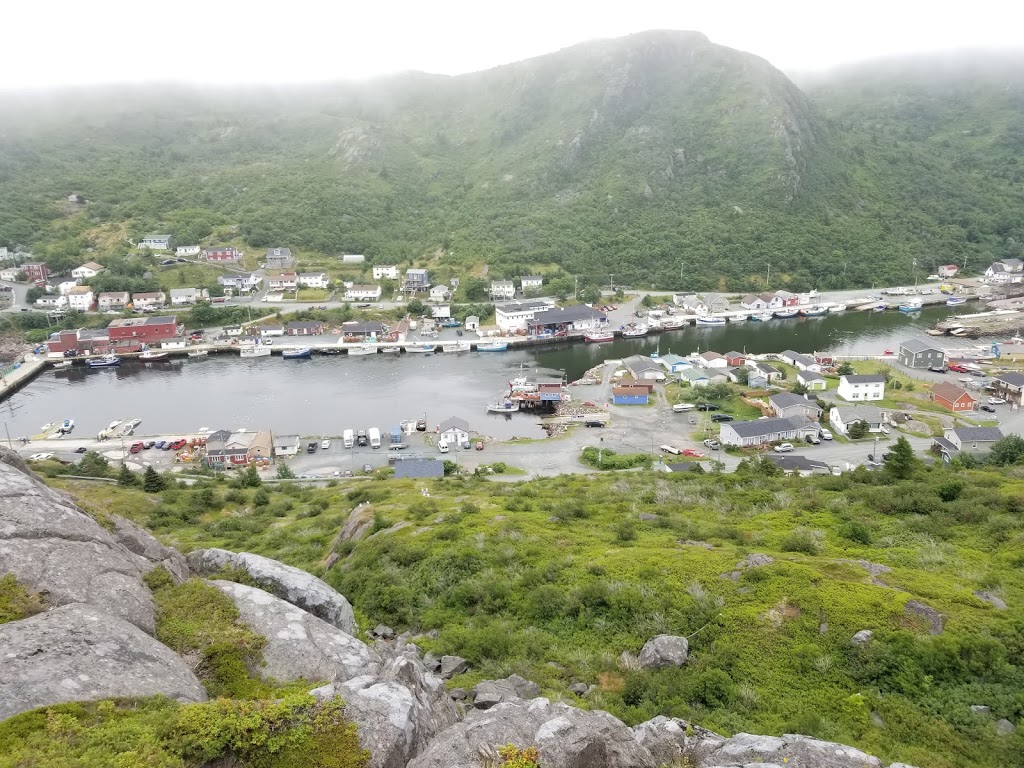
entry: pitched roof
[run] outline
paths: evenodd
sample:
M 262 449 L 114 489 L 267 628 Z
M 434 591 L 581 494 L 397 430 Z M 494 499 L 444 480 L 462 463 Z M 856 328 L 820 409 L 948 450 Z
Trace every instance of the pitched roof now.
M 994 378 L 996 379 L 1014 387 L 1024 387 L 1024 373 L 1012 372 L 1007 373 L 1000 374 Z
M 695 368 L 687 368 L 680 371 L 679 372 L 680 377 L 686 378 L 687 380 L 694 381 L 701 379 L 709 379 L 713 375 L 722 375 L 709 372 L 705 372 L 705 369 Z
M 854 405 L 852 406 L 838 406 L 833 409 L 844 424 L 848 424 L 853 421 L 860 420 L 869 423 L 881 423 L 882 419 L 882 410 L 874 406 L 864 405 Z
M 802 370 L 797 372 L 797 378 L 805 383 L 813 381 L 821 381 L 825 380 L 821 374 L 817 372 L 809 370 Z
M 440 424 L 440 430 L 444 432 L 450 429 L 456 429 L 469 433 L 469 424 L 465 420 L 458 417 L 451 417 Z
M 685 364 L 692 365 L 691 361 L 679 355 L 672 353 L 661 355 L 658 359 L 661 364 L 670 367 L 674 365 Z
M 558 307 L 536 314 L 530 325 L 539 325 L 575 322 L 579 320 L 595 319 L 605 317 L 604 313 L 583 304 L 569 307 Z
M 840 377 L 848 383 L 854 384 L 885 383 L 885 376 L 881 374 L 853 374 Z
M 633 355 L 622 360 L 622 364 L 632 372 L 654 370 L 661 372 L 662 367 L 658 362 L 648 357 L 640 355 Z
M 956 402 L 965 396 L 969 397 L 973 402 L 975 399 L 967 391 L 949 382 L 940 382 L 933 385 L 931 389 L 933 394 L 938 396 L 950 402 Z
M 992 442 L 1000 440 L 1004 437 L 1002 431 L 997 427 L 958 427 L 951 430 L 962 443 L 971 442 Z
M 757 363 L 756 368 L 761 372 L 765 374 L 776 374 L 780 373 L 779 369 L 778 369 L 773 366 L 763 363 Z
M 104 266 L 95 262 L 90 261 L 80 266 L 79 269 L 85 268 L 90 269 L 96 271 L 103 270 Z
M 708 361 L 723 359 L 726 357 L 719 353 L 712 351 L 707 351 L 700 354 L 700 357 Z
M 286 435 L 274 434 L 273 441 L 275 450 L 282 448 L 286 448 L 287 449 L 298 446 L 300 442 L 300 437 L 297 435 Z
M 431 459 L 411 459 L 397 462 L 394 467 L 394 478 L 414 478 L 418 479 L 435 478 L 442 478 L 444 474 L 444 469 L 443 462 Z
M 768 398 L 771 403 L 776 406 L 783 409 L 795 406 L 815 409 L 821 411 L 821 407 L 814 401 L 789 392 L 781 392 L 772 395 Z
M 649 392 L 648 388 L 641 386 L 617 386 L 612 388 L 612 394 L 616 396 L 640 396 L 647 397 L 649 396 Z
M 742 353 L 734 351 L 730 351 L 724 355 L 728 358 L 737 358 L 735 357 L 743 358 L 746 356 Z
M 779 454 L 771 453 L 766 456 L 780 468 L 786 471 L 812 471 L 818 469 L 827 469 L 828 465 L 824 462 L 819 460 L 814 460 L 802 455 L 788 454 Z
M 758 437 L 797 430 L 806 423 L 792 418 L 777 417 L 745 421 L 740 421 L 723 424 L 723 428 L 727 425 L 733 429 L 739 437 Z
M 900 343 L 900 347 L 914 353 L 916 353 L 930 350 L 941 351 L 939 347 L 922 339 L 916 338 L 911 338 Z

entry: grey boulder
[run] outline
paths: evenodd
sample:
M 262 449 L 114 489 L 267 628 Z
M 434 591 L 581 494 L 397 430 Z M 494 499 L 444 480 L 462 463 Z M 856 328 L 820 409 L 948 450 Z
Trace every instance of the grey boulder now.
M 92 518 L 77 508 L 67 495 L 51 489 L 14 463 L 0 460 L 0 574 L 10 573 L 30 591 L 42 593 L 49 604 L 55 606 L 83 603 L 92 605 L 113 616 L 126 620 L 150 634 L 155 630 L 155 610 L 149 590 L 142 581 L 143 572 L 137 558 Z
M 1016 727 L 1009 719 L 1001 718 L 996 723 L 996 731 L 998 735 L 1003 736 L 1011 735 L 1016 731 Z
M 162 566 L 180 583 L 188 579 L 190 575 L 186 560 L 179 552 L 162 544 L 151 534 L 128 520 L 111 514 L 109 518 L 113 524 L 112 534 L 115 540 L 136 557 L 136 561 L 143 572 L 147 573 L 155 567 Z
M 864 646 L 869 644 L 873 637 L 873 630 L 861 630 L 855 633 L 851 639 L 851 645 L 858 646 Z
M 446 655 L 441 657 L 440 662 L 439 674 L 444 679 L 449 679 L 457 675 L 463 674 L 469 670 L 469 663 L 464 659 L 457 656 Z
M 0 647 L 4 656 L 0 668 L 0 720 L 39 707 L 73 701 L 83 701 L 117 697 L 142 697 L 160 694 L 184 702 L 206 701 L 204 688 L 185 662 L 168 648 L 132 624 L 89 605 L 73 603 L 32 617 L 0 626 Z
M 586 711 L 542 698 L 503 702 L 485 711 L 471 710 L 463 721 L 452 726 L 436 737 L 424 752 L 408 764 L 408 768 L 479 768 L 497 763 L 497 746 L 512 743 L 522 748 L 533 746 L 539 749 L 541 765 L 562 768 L 656 768 L 659 764 L 651 753 L 635 739 L 631 731 L 620 721 L 604 711 Z
M 474 707 L 478 709 L 488 709 L 500 703 L 523 699 L 534 698 L 540 695 L 541 689 L 537 684 L 525 679 L 518 675 L 513 674 L 505 679 L 482 681 L 471 689 L 470 696 L 473 700 Z
M 370 768 L 405 768 L 411 759 L 425 750 L 432 739 L 458 721 L 458 710 L 446 691 L 442 680 L 426 671 L 421 662 L 411 655 L 398 655 L 388 661 L 379 676 L 367 675 L 315 689 L 312 693 L 320 699 L 329 699 L 339 695 L 344 702 L 346 717 L 357 725 L 361 744 L 371 752 Z
M 741 733 L 728 739 L 704 759 L 703 765 L 710 766 L 742 765 L 746 763 L 769 763 L 820 768 L 878 768 L 883 765 L 879 759 L 854 748 L 836 743 L 822 741 L 805 736 L 788 734 L 781 737 L 763 736 Z
M 352 608 L 347 599 L 320 579 L 306 572 L 275 560 L 251 553 L 235 553 L 220 549 L 195 550 L 186 557 L 191 569 L 200 575 L 216 575 L 226 568 L 238 568 L 243 570 L 263 589 L 331 624 L 352 636 L 357 630 Z
M 724 744 L 726 738 L 680 719 L 659 716 L 631 728 L 636 740 L 651 753 L 659 765 L 677 765 L 687 760 L 689 764 L 697 764 Z
M 362 675 L 376 675 L 381 669 L 381 660 L 377 653 L 357 639 L 311 614 L 263 590 L 232 582 L 216 580 L 209 582 L 229 597 L 238 609 L 241 622 L 267 639 L 262 655 L 265 663 L 257 672 L 262 678 L 283 681 L 303 679 L 311 681 L 343 681 Z
M 687 661 L 688 653 L 688 642 L 685 637 L 668 635 L 659 635 L 646 643 L 641 650 L 638 659 L 641 669 L 654 669 L 673 666 L 682 666 Z

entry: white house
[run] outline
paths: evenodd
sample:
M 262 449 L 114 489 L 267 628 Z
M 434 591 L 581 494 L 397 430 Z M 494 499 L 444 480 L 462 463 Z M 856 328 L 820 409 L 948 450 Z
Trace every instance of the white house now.
M 773 417 L 747 421 L 726 422 L 721 425 L 720 438 L 722 444 L 736 446 L 756 446 L 776 442 L 801 440 L 808 435 L 816 435 L 820 429 L 816 423 L 801 416 L 796 418 Z
M 68 308 L 84 312 L 91 309 L 95 300 L 95 295 L 90 286 L 76 286 L 67 292 Z
M 469 439 L 469 424 L 464 420 L 457 417 L 451 417 L 439 425 L 438 439 L 444 438 L 451 445 L 458 446 Z
M 855 374 L 841 377 L 837 392 L 839 397 L 849 402 L 859 402 L 884 399 L 885 377 L 881 374 Z
M 7 260 L 12 257 L 7 247 L 0 247 L 0 260 Z
M 294 257 L 289 247 L 273 247 L 268 249 L 264 257 L 266 269 L 287 269 L 294 266 Z
M 449 304 L 440 304 L 431 307 L 431 314 L 432 318 L 440 320 L 446 320 L 451 318 L 451 308 Z
M 432 301 L 442 302 L 447 300 L 450 295 L 450 291 L 447 285 L 442 284 L 431 286 L 429 293 L 429 299 Z
M 740 303 L 742 308 L 749 310 L 762 311 L 768 308 L 770 299 L 766 299 L 761 295 L 753 294 L 749 294 L 742 299 Z
M 199 301 L 206 299 L 209 295 L 205 289 L 189 288 L 173 288 L 169 290 L 171 306 L 183 306 L 192 305 Z
M 503 333 L 514 333 L 520 330 L 526 330 L 529 324 L 537 314 L 547 311 L 553 307 L 553 303 L 545 300 L 528 300 L 495 305 L 496 324 Z
M 263 280 L 263 277 L 254 273 L 232 273 L 219 276 L 217 282 L 226 289 L 241 292 L 249 292 L 256 289 Z
M 668 353 L 659 356 L 656 360 L 671 373 L 676 373 L 693 367 L 693 361 L 676 354 Z
M 166 295 L 161 291 L 156 292 L 148 292 L 136 293 L 132 295 L 132 304 L 135 309 L 148 310 L 163 307 L 166 301 Z
M 490 296 L 492 300 L 512 300 L 515 296 L 515 285 L 513 281 L 509 280 L 496 280 L 491 282 L 490 287 Z
M 745 364 L 748 368 L 764 377 L 769 384 L 782 377 L 782 372 L 778 369 L 768 364 L 759 362 L 752 360 L 747 360 Z
M 799 305 L 803 306 L 815 303 L 820 299 L 820 293 L 815 290 L 810 290 L 812 291 L 799 293 L 797 297 Z
M 294 272 L 283 272 L 275 276 L 267 276 L 268 289 L 274 291 L 295 291 L 298 287 L 298 275 Z
M 0 280 L 11 282 L 15 281 L 17 277 L 21 270 L 17 268 L 8 268 L 0 271 Z
M 884 418 L 881 410 L 873 406 L 838 406 L 830 409 L 829 416 L 829 422 L 836 431 L 844 436 L 848 435 L 849 428 L 855 421 L 862 421 L 867 425 L 868 431 L 874 433 L 881 432 Z
M 810 370 L 802 370 L 797 373 L 797 378 L 798 382 L 806 387 L 810 391 L 824 391 L 827 387 L 827 381 L 820 373 Z
M 728 362 L 726 357 L 718 352 L 708 351 L 698 355 L 697 361 L 700 366 L 704 368 L 712 368 L 723 369 L 728 367 Z
M 464 323 L 464 327 L 466 331 L 478 331 L 480 323 L 480 318 L 474 315 L 466 316 Z
M 104 270 L 104 266 L 95 262 L 88 262 L 72 270 L 71 276 L 77 280 L 88 279 L 92 278 L 100 272 Z
M 198 256 L 201 252 L 202 248 L 198 245 L 189 245 L 185 246 L 177 246 L 175 250 L 175 255 L 179 257 L 194 256 Z
M 166 250 L 170 248 L 171 235 L 155 234 L 145 236 L 138 244 L 136 249 L 143 250 Z
M 373 279 L 377 280 L 384 279 L 397 280 L 400 275 L 398 267 L 394 265 L 380 265 L 376 266 L 373 266 L 372 271 Z
M 353 284 L 345 290 L 345 299 L 349 301 L 377 301 L 381 298 L 382 290 L 381 285 L 359 285 Z
M 78 280 L 71 280 L 69 281 L 63 281 L 57 285 L 58 291 L 61 295 L 65 295 L 69 294 L 71 290 L 79 286 Z
M 126 291 L 118 292 L 104 292 L 99 294 L 98 301 L 98 308 L 100 312 L 111 311 L 120 311 L 124 309 L 130 301 L 130 294 Z
M 787 350 L 779 354 L 781 361 L 795 367 L 799 370 L 809 370 L 820 373 L 822 368 L 821 364 L 816 361 L 813 357 L 798 353 L 792 350 Z
M 543 284 L 543 280 L 542 276 L 532 275 L 534 276 L 525 276 L 520 278 L 521 288 L 524 294 L 528 291 L 541 291 Z
M 51 294 L 47 294 L 36 300 L 35 305 L 40 308 L 49 308 L 62 309 L 68 306 L 68 297 L 64 295 Z
M 298 435 L 280 435 L 273 432 L 273 451 L 275 456 L 294 456 L 298 454 L 301 440 Z
M 327 289 L 329 284 L 329 279 L 327 274 L 323 272 L 317 273 L 300 273 L 298 276 L 298 285 L 303 287 L 319 289 Z

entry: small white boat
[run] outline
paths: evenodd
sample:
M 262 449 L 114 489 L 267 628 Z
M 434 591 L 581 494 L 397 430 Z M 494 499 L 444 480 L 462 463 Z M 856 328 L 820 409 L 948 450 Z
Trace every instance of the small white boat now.
M 951 297 L 947 299 L 946 304 L 948 306 L 958 306 L 966 304 L 967 299 L 964 297 Z
M 504 413 L 513 413 L 518 411 L 520 406 L 517 401 L 505 400 L 504 401 L 488 404 L 487 407 L 487 412 Z
M 169 356 L 169 353 L 161 350 L 145 350 L 140 354 L 138 359 L 141 361 L 146 361 L 151 362 L 168 360 Z
M 828 310 L 825 306 L 819 305 L 813 305 L 811 306 L 800 309 L 800 314 L 806 317 L 821 316 L 827 314 Z
M 121 365 L 121 359 L 115 355 L 109 354 L 99 358 L 87 360 L 87 363 L 90 368 L 115 367 Z
M 507 350 L 508 346 L 507 342 L 490 342 L 477 345 L 477 352 L 502 352 Z
M 257 358 L 271 355 L 271 349 L 267 346 L 259 344 L 240 347 L 240 358 Z
M 429 354 L 434 352 L 436 348 L 436 345 L 428 343 L 417 343 L 415 344 L 409 344 L 405 346 L 405 351 L 408 353 L 420 353 Z
M 41 428 L 41 432 L 45 433 L 52 429 L 56 426 L 56 423 L 50 422 L 51 423 L 44 424 Z
M 312 356 L 312 348 L 308 347 L 300 347 L 300 348 L 285 350 L 282 354 L 282 359 L 310 359 Z
M 55 363 L 53 367 L 60 370 L 71 368 L 73 365 L 72 361 L 68 360 L 66 360 Z
M 661 327 L 664 330 L 673 330 L 680 329 L 688 324 L 686 319 L 678 317 L 670 317 L 662 320 Z
M 749 315 L 745 314 L 741 314 L 728 317 L 728 322 L 733 323 L 745 322 L 749 319 Z
M 836 313 L 845 311 L 847 309 L 847 305 L 843 303 L 838 303 L 840 304 L 835 304 L 830 307 L 829 310 L 830 313 Z
M 643 324 L 631 324 L 626 326 L 622 330 L 622 336 L 625 338 L 636 338 L 646 336 L 649 330 L 647 325 Z
M 208 350 L 202 349 L 204 350 L 195 350 L 188 352 L 188 358 L 200 358 L 208 356 Z
M 773 312 L 763 312 L 750 315 L 750 321 L 761 322 L 766 322 L 774 318 Z
M 598 343 L 612 341 L 614 340 L 614 333 L 611 331 L 592 331 L 584 335 L 585 342 L 592 343 Z
M 467 352 L 471 350 L 471 344 L 467 341 L 461 340 L 459 341 L 442 343 L 442 351 L 446 353 L 456 353 Z
M 73 419 L 66 419 L 58 426 L 57 431 L 60 434 L 68 434 L 72 432 L 74 428 L 75 424 Z
M 898 310 L 903 313 L 919 312 L 922 308 L 922 301 L 919 299 L 910 299 L 898 305 Z
M 774 317 L 780 319 L 787 319 L 792 318 L 797 316 L 800 310 L 794 309 L 785 309 L 783 310 L 776 310 L 773 314 Z
M 374 355 L 377 353 L 378 349 L 376 344 L 368 343 L 364 343 L 353 347 L 348 347 L 347 354 L 350 356 L 361 356 Z
M 381 352 L 385 354 L 401 354 L 401 347 L 396 345 L 394 346 L 386 346 L 381 349 Z
M 115 420 L 110 423 L 108 427 L 109 431 L 114 429 L 121 424 L 121 420 Z
M 696 326 L 722 326 L 726 325 L 726 319 L 721 317 L 707 316 L 709 317 L 697 317 L 696 322 Z

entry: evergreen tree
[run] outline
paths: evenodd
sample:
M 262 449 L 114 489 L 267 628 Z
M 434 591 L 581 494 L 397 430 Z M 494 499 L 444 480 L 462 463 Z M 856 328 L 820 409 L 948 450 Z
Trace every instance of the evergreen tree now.
M 121 487 L 136 487 L 139 483 L 137 476 L 126 465 L 122 464 L 118 474 L 117 485 Z
M 295 478 L 295 474 L 286 463 L 282 462 L 278 464 L 276 476 L 279 479 L 286 480 Z
M 861 439 L 867 436 L 869 429 L 867 423 L 858 419 L 850 425 L 848 429 L 848 436 L 852 439 Z
M 854 374 L 854 369 L 851 363 L 847 362 L 844 362 L 838 366 L 837 371 L 838 375 L 842 376 L 846 376 Z
M 240 487 L 257 488 L 261 486 L 262 482 L 255 465 L 249 465 L 243 473 L 240 479 Z
M 166 489 L 166 481 L 152 466 L 148 466 L 144 474 L 143 481 L 143 489 L 148 493 L 157 493 Z
M 1018 435 L 1009 435 L 995 442 L 992 446 L 988 459 L 991 464 L 1002 466 L 1016 463 L 1024 454 L 1024 438 Z
M 910 444 L 905 437 L 901 436 L 897 441 L 889 453 L 889 457 L 886 461 L 886 471 L 892 478 L 901 480 L 910 477 L 916 469 L 919 463 Z

